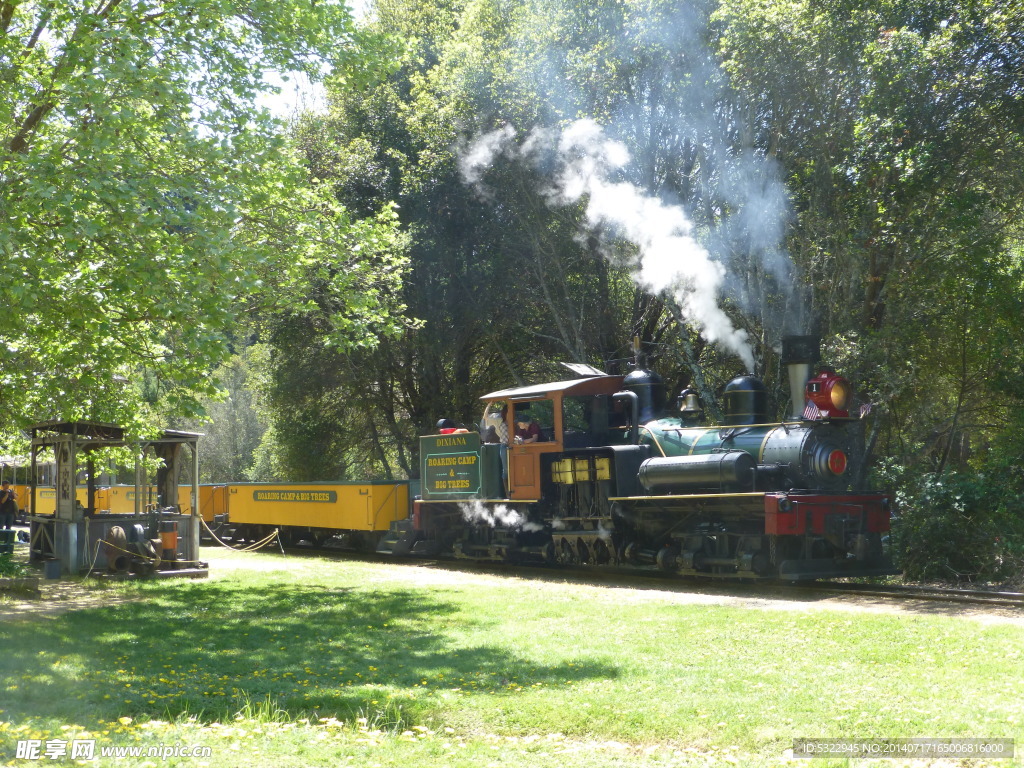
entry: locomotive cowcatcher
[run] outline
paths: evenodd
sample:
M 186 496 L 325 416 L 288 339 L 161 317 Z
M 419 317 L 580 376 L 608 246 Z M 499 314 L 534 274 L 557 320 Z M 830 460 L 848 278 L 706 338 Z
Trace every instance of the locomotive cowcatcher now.
M 887 574 L 896 572 L 882 545 L 891 519 L 886 495 L 849 489 L 850 385 L 828 369 L 810 377 L 819 350 L 813 337 L 785 337 L 782 358 L 789 371 L 792 416 L 781 422 L 769 423 L 766 386 L 754 376 L 739 376 L 724 387 L 722 424 L 706 426 L 697 392 L 684 389 L 669 416 L 662 379 L 643 367 L 641 357 L 629 375 L 609 375 L 588 366 L 572 366 L 578 378 L 493 392 L 481 398 L 506 428 L 474 430 L 420 437 L 422 494 L 414 503 L 411 520 L 403 522 L 382 545 L 382 550 L 399 554 L 448 555 L 468 559 L 652 568 L 683 575 L 790 580 Z M 538 425 L 539 437 L 531 443 L 515 439 L 516 423 Z M 497 436 L 507 429 L 507 447 Z

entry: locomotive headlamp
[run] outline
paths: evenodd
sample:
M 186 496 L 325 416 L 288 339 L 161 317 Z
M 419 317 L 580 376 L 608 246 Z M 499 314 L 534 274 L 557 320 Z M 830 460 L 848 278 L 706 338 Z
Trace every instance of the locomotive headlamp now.
M 829 396 L 832 404 L 836 409 L 846 410 L 850 399 L 849 386 L 847 382 L 843 379 L 839 378 L 834 380 L 831 388 L 829 392 Z
M 805 392 L 807 400 L 815 406 L 820 417 L 849 417 L 848 407 L 852 397 L 852 388 L 847 380 L 830 371 L 824 371 L 808 381 Z

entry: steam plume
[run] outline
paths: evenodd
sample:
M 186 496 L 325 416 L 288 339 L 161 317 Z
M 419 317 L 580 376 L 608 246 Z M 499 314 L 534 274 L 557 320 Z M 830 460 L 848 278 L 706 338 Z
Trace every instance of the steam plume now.
M 585 218 L 588 228 L 608 230 L 638 246 L 632 273 L 636 282 L 646 290 L 671 297 L 682 310 L 684 317 L 696 326 L 707 339 L 738 355 L 750 371 L 754 367 L 753 354 L 744 330 L 736 328 L 719 305 L 726 276 L 725 270 L 694 237 L 692 222 L 681 206 L 668 204 L 628 182 L 614 180 L 632 159 L 625 145 L 606 136 L 604 130 L 591 119 L 581 119 L 561 131 L 534 129 L 520 146 L 515 143 L 516 132 L 509 125 L 476 139 L 460 156 L 460 168 L 465 182 L 479 186 L 484 173 L 501 154 L 542 168 L 553 159 L 555 170 L 544 193 L 550 205 L 571 205 L 585 198 Z
M 479 500 L 471 502 L 463 502 L 458 505 L 463 517 L 467 522 L 487 525 L 491 527 L 502 527 L 532 531 L 540 530 L 542 528 L 538 524 L 529 522 L 525 517 L 514 509 L 505 505 L 484 506 Z

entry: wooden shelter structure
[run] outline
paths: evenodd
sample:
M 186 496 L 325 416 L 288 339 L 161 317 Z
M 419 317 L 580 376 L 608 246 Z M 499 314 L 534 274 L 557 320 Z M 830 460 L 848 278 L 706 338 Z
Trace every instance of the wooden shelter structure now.
M 89 421 L 56 421 L 30 425 L 31 464 L 30 485 L 32 515 L 30 515 L 32 558 L 59 562 L 60 575 L 73 575 L 96 569 L 126 569 L 134 564 L 149 570 L 185 570 L 198 566 L 200 517 L 198 505 L 198 433 L 167 430 L 154 438 L 132 438 L 118 425 Z M 96 483 L 95 453 L 102 448 L 127 447 L 134 453 L 134 511 L 124 513 L 101 508 L 102 494 Z M 52 450 L 54 514 L 40 514 L 38 501 L 41 458 Z M 190 462 L 191 491 L 185 496 L 179 488 L 179 478 L 186 461 Z M 155 486 L 149 482 L 145 465 L 151 457 L 160 461 Z M 79 479 L 84 471 L 86 488 L 84 504 L 79 492 Z

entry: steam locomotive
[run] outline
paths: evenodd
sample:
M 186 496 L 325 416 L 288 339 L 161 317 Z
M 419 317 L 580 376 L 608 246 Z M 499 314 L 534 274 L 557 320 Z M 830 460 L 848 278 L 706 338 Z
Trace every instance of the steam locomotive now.
M 753 376 L 736 377 L 724 388 L 722 424 L 705 425 L 698 393 L 684 389 L 669 415 L 662 380 L 640 364 L 626 376 L 606 374 L 588 366 L 574 366 L 577 378 L 493 392 L 481 398 L 511 438 L 518 424 L 537 424 L 521 433 L 538 435 L 534 441 L 496 440 L 496 432 L 453 430 L 420 438 L 422 496 L 414 501 L 410 520 L 396 522 L 377 550 L 396 554 L 448 555 L 466 559 L 646 567 L 672 573 L 715 577 L 792 580 L 895 573 L 894 566 L 883 550 L 883 539 L 889 529 L 889 499 L 883 494 L 849 490 L 850 383 L 827 369 L 811 376 L 819 349 L 812 337 L 784 338 L 783 361 L 789 372 L 793 416 L 781 422 L 769 422 L 766 385 Z

